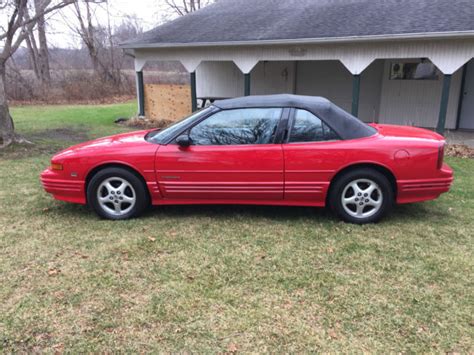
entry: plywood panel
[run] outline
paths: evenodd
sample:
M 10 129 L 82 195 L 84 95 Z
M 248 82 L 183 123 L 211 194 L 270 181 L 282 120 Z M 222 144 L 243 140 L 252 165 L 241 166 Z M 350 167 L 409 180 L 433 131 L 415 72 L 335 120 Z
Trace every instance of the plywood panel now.
M 176 85 L 154 84 L 145 84 L 145 114 L 148 119 L 153 120 L 178 120 L 191 114 L 192 110 L 191 103 L 191 91 L 189 85 Z

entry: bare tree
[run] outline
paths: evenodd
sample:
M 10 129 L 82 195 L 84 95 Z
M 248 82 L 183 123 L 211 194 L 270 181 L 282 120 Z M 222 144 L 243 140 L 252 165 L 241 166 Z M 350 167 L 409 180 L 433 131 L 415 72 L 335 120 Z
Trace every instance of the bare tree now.
M 120 69 L 117 65 L 115 58 L 113 37 L 110 22 L 110 15 L 107 0 L 74 0 L 74 15 L 76 16 L 78 25 L 75 27 L 70 27 L 81 39 L 89 54 L 95 73 L 100 76 L 102 80 L 119 85 L 121 80 Z M 96 7 L 106 4 L 104 9 L 107 13 L 108 23 L 107 27 L 99 25 L 95 15 Z
M 29 51 L 31 63 L 36 77 L 43 85 L 49 85 L 51 80 L 49 58 L 49 53 L 46 35 L 46 29 L 45 16 L 43 15 L 38 17 L 36 28 L 35 26 L 38 40 L 36 38 L 34 29 L 30 31 L 26 30 L 27 35 L 25 39 Z M 38 13 L 42 5 L 42 0 L 33 0 L 35 13 Z M 29 8 L 26 9 L 25 18 L 29 19 Z
M 121 22 L 115 29 L 113 34 L 114 40 L 114 44 L 117 48 L 121 42 L 135 38 L 143 33 L 143 28 L 139 19 L 135 16 L 125 16 Z
M 30 17 L 28 14 L 28 6 L 31 0 L 0 0 L 0 10 L 7 21 L 6 27 L 0 26 L 0 41 L 3 47 L 0 53 L 0 133 L 2 140 L 1 149 L 13 143 L 23 143 L 27 142 L 24 138 L 15 133 L 13 120 L 9 111 L 8 101 L 6 95 L 6 65 L 7 61 L 16 51 L 41 18 L 44 18 L 48 14 L 69 4 L 72 0 L 61 0 L 53 2 L 53 0 L 42 0 L 35 12 Z
M 93 6 L 95 1 L 84 0 L 83 3 L 78 0 L 74 2 L 74 8 L 76 17 L 78 21 L 78 26 L 73 29 L 80 37 L 82 41 L 87 49 L 95 72 L 99 72 L 99 62 L 98 45 L 96 37 L 97 28 L 93 24 L 91 2 Z M 82 9 L 81 2 L 84 5 Z
M 211 0 L 165 0 L 167 6 L 180 16 L 183 16 L 196 11 L 208 5 L 215 1 Z

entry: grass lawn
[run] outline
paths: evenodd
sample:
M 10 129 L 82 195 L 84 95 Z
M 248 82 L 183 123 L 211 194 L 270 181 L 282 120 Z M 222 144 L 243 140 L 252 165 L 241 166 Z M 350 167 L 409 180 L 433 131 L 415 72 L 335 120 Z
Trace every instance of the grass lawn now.
M 12 148 L 0 154 L 0 346 L 3 351 L 68 351 L 75 352 L 116 350 L 129 351 L 262 352 L 335 351 L 412 352 L 474 352 L 474 160 L 451 158 L 446 160 L 455 169 L 456 180 L 452 191 L 435 201 L 397 207 L 392 216 L 377 225 L 357 226 L 340 222 L 324 209 L 275 207 L 199 206 L 153 208 L 140 219 L 118 222 L 100 220 L 86 207 L 55 201 L 42 190 L 38 178 L 40 171 L 47 166 L 52 151 L 89 137 L 123 131 L 112 123 L 118 116 L 128 116 L 135 111 L 135 104 L 131 103 L 110 106 L 20 107 L 12 110 L 19 131 L 37 142 L 34 148 Z

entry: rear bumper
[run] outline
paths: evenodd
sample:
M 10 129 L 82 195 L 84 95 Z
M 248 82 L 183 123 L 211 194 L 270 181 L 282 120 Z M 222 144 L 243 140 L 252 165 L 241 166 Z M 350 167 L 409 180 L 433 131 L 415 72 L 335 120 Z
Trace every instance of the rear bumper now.
M 443 164 L 443 168 L 439 170 L 439 176 L 431 179 L 407 180 L 399 180 L 397 183 L 397 203 L 403 204 L 404 203 L 409 203 L 430 200 L 438 198 L 443 193 L 448 192 L 454 180 L 453 170 L 446 164 Z
M 69 202 L 82 204 L 86 204 L 85 192 L 84 187 L 84 181 L 74 180 L 66 180 L 61 174 L 51 170 L 52 169 L 46 169 L 41 173 L 40 178 L 42 185 L 46 192 L 52 194 L 54 198 L 60 200 Z

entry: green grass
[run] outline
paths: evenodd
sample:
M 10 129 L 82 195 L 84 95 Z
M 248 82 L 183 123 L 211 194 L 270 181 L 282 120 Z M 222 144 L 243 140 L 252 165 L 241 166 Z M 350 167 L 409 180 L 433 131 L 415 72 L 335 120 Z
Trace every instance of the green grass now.
M 123 132 L 127 129 L 114 123 L 117 118 L 133 116 L 136 112 L 136 102 L 129 102 L 120 104 L 91 106 L 83 105 L 43 106 L 27 106 L 15 107 L 11 109 L 16 129 L 28 139 L 36 143 L 35 147 L 30 147 L 29 152 L 52 154 L 63 147 L 89 139 Z M 17 149 L 9 149 L 0 152 L 0 156 L 6 155 L 16 159 L 19 154 Z
M 474 352 L 474 296 L 473 277 L 474 255 L 474 160 L 452 158 L 447 160 L 456 171 L 456 180 L 451 192 L 435 201 L 398 207 L 392 215 L 377 225 L 357 226 L 340 222 L 324 209 L 275 207 L 213 206 L 163 207 L 153 209 L 139 219 L 119 222 L 100 220 L 86 207 L 55 201 L 41 189 L 37 175 L 49 162 L 50 154 L 39 148 L 51 143 L 40 141 L 34 149 L 14 148 L 0 156 L 0 346 L 5 351 L 121 351 L 276 352 L 316 351 L 331 352 Z M 127 116 L 136 108 L 131 104 L 97 107 L 22 107 L 13 110 L 19 131 L 37 138 L 48 129 L 76 129 L 89 135 L 114 133 L 121 130 L 110 123 L 117 116 Z M 51 137 L 57 147 L 69 143 Z
M 112 134 L 118 131 L 116 126 L 113 121 L 119 117 L 129 117 L 136 113 L 136 102 L 129 102 L 120 104 L 91 106 L 83 105 L 51 106 L 30 106 L 14 107 L 11 111 L 15 121 L 16 128 L 21 132 L 26 134 L 33 133 L 37 133 L 49 129 L 62 129 L 66 128 L 85 129 L 89 130 L 92 135 Z

